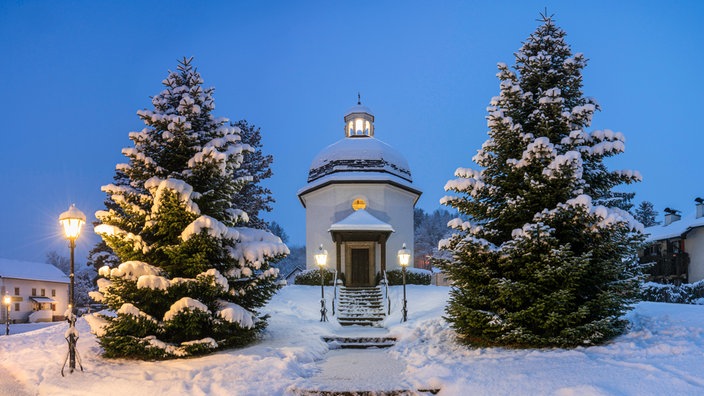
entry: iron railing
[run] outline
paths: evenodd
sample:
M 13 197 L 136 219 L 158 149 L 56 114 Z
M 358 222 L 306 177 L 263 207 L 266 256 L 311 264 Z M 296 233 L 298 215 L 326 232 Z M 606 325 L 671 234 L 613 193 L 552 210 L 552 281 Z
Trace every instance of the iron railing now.
M 338 273 L 336 269 L 334 272 L 333 290 L 332 307 L 332 315 L 335 316 L 335 305 L 337 294 L 337 287 Z
M 688 268 L 690 260 L 688 253 L 675 253 L 677 254 L 655 255 L 648 255 L 641 257 L 640 262 L 644 264 L 649 264 L 644 270 L 648 280 L 653 282 L 673 284 L 688 283 Z
M 385 289 L 384 297 L 386 301 L 387 305 L 387 315 L 390 315 L 391 307 L 390 299 L 389 296 L 388 281 L 386 272 L 384 269 L 383 274 L 383 278 Z

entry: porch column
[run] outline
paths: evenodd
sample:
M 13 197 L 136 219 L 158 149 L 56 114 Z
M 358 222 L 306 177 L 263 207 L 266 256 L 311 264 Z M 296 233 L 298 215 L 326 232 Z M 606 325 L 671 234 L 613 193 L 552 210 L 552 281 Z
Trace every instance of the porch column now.
M 340 234 L 335 235 L 336 255 L 336 266 L 338 273 L 342 273 L 341 260 L 341 250 L 342 238 Z
M 382 234 L 379 241 L 380 245 L 380 249 L 381 263 L 380 261 L 381 272 L 387 271 L 386 270 L 386 246 L 387 236 Z

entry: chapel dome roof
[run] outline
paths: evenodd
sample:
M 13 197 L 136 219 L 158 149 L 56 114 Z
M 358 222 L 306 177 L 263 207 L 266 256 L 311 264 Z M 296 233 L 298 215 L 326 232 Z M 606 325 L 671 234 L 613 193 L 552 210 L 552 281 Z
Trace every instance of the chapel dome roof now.
M 344 176 L 353 172 L 360 175 L 360 179 L 376 174 L 385 173 L 398 177 L 408 182 L 412 182 L 411 172 L 407 161 L 401 153 L 382 141 L 370 136 L 353 136 L 344 138 L 322 150 L 313 160 L 309 172 L 308 181 L 309 183 L 325 176 L 337 174 Z

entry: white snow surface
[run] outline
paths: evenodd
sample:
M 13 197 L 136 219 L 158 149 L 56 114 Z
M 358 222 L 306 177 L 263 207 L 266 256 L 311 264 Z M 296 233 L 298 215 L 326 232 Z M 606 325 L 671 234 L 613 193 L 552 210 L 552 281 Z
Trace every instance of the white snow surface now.
M 167 190 L 178 195 L 180 201 L 186 206 L 187 210 L 199 216 L 200 211 L 196 203 L 192 201 L 193 187 L 184 181 L 182 180 L 172 178 L 162 179 L 155 176 L 149 179 L 145 183 L 145 188 L 147 188 L 153 196 L 154 201 L 152 207 L 152 213 L 158 213 L 160 209 L 162 197 Z
M 123 276 L 131 280 L 137 280 L 144 275 L 159 275 L 162 271 L 158 268 L 147 263 L 139 261 L 127 261 L 114 268 L 110 269 L 110 277 L 121 277 Z M 102 267 L 99 272 L 105 272 Z
M 242 266 L 245 262 L 254 263 L 256 269 L 259 269 L 259 265 L 268 258 L 290 253 L 288 247 L 283 243 L 279 237 L 273 234 L 268 231 L 246 227 L 232 227 L 229 232 L 236 232 L 239 236 L 239 242 L 230 254 L 239 261 Z
M 251 312 L 248 311 L 239 305 L 234 303 L 229 303 L 229 302 L 223 305 L 225 306 L 217 312 L 217 315 L 224 320 L 233 323 L 237 323 L 244 328 L 254 328 L 254 317 Z
M 183 297 L 171 305 L 170 309 L 164 315 L 163 321 L 168 321 L 172 319 L 175 315 L 182 311 L 187 310 L 191 311 L 198 310 L 206 312 L 210 312 L 205 304 L 197 300 L 190 297 Z
M 184 242 L 188 240 L 193 236 L 199 234 L 202 230 L 206 230 L 209 235 L 215 238 L 220 238 L 229 237 L 236 240 L 238 236 L 236 232 L 231 233 L 229 228 L 221 222 L 207 215 L 202 215 L 188 225 L 181 234 L 181 238 Z
M 99 345 L 86 320 L 92 316 L 78 318 L 78 349 L 85 371 L 61 376 L 60 370 L 67 352 L 66 342 L 63 337 L 68 325 L 64 322 L 19 334 L 13 332 L 17 325 L 12 325 L 10 336 L 0 336 L 0 390 L 11 389 L 13 394 L 90 396 L 99 395 L 289 395 L 296 389 L 323 389 L 323 378 L 352 376 L 364 370 L 388 373 L 387 379 L 376 380 L 370 387 L 383 388 L 400 383 L 415 388 L 441 388 L 439 395 L 687 395 L 704 394 L 704 373 L 700 370 L 704 356 L 704 306 L 657 303 L 640 303 L 626 317 L 631 323 L 629 332 L 603 346 L 572 349 L 541 349 L 511 350 L 500 348 L 471 348 L 455 343 L 455 333 L 442 318 L 449 287 L 407 285 L 409 322 L 400 323 L 402 291 L 400 286 L 389 287 L 393 313 L 383 322 L 387 329 L 342 328 L 329 313 L 331 322 L 319 322 L 320 287 L 288 286 L 281 290 L 261 312 L 271 315 L 268 327 L 260 341 L 246 348 L 226 350 L 203 357 L 152 362 L 101 358 Z M 357 354 L 347 365 L 335 351 L 330 352 L 320 336 L 337 335 L 361 336 L 369 334 L 394 336 L 400 339 L 394 347 L 365 355 Z M 332 288 L 325 287 L 328 309 L 332 298 Z M 394 361 L 393 371 L 384 365 Z M 359 380 L 365 387 L 363 375 Z

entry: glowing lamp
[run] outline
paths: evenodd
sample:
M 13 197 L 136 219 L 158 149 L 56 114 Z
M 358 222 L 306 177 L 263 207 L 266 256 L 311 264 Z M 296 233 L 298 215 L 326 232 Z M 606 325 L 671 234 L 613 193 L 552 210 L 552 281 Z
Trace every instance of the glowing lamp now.
M 322 268 L 326 265 L 327 261 L 328 251 L 323 249 L 323 245 L 321 244 L 318 251 L 314 256 L 317 265 Z
M 398 256 L 399 264 L 403 267 L 407 267 L 409 264 L 411 255 L 409 250 L 406 248 L 406 244 L 404 243 L 402 247 L 403 248 L 398 251 Z
M 75 207 L 75 204 L 72 204 L 68 210 L 62 213 L 59 218 L 59 221 L 63 227 L 66 237 L 70 240 L 75 241 L 80 234 L 81 229 L 83 225 L 86 221 L 86 217 L 84 213 Z

